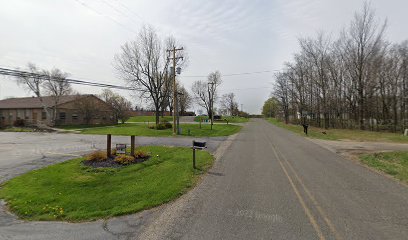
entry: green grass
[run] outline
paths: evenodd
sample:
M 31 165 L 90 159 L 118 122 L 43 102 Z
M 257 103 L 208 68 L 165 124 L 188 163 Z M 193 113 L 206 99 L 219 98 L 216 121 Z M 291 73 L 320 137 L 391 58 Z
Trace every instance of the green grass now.
M 0 128 L 0 133 L 1 131 L 4 132 L 33 132 L 33 129 L 32 128 L 16 127 L 7 127 L 9 128 L 1 129 Z
M 112 124 L 106 125 L 102 125 L 104 124 L 98 125 L 93 124 L 95 125 L 93 125 L 86 124 L 82 125 L 65 125 L 57 126 L 56 128 L 67 130 L 74 130 L 90 128 L 102 127 L 113 126 L 117 126 L 115 125 L 110 125 Z
M 402 134 L 383 132 L 377 132 L 357 130 L 343 129 L 325 129 L 309 126 L 308 131 L 308 137 L 313 138 L 327 140 L 341 140 L 364 141 L 370 141 L 389 142 L 408 143 L 408 137 Z M 299 134 L 303 136 L 303 127 L 300 125 L 286 124 L 277 120 L 278 119 L 268 119 L 268 121 L 275 125 L 286 129 Z M 326 134 L 321 133 L 326 131 Z
M 26 220 L 60 220 L 77 221 L 92 220 L 133 213 L 171 201 L 184 193 L 196 183 L 199 176 L 210 167 L 214 159 L 207 151 L 197 151 L 197 161 L 198 171 L 192 168 L 191 149 L 177 147 L 143 147 L 146 151 L 151 152 L 152 158 L 143 163 L 131 165 L 119 168 L 93 168 L 82 165 L 82 158 L 72 160 L 30 172 L 15 178 L 5 183 L 0 190 L 0 198 L 5 199 L 11 211 Z
M 87 134 L 102 134 L 123 135 L 128 136 L 132 135 L 139 136 L 163 136 L 161 137 L 173 136 L 172 129 L 159 130 L 153 129 L 149 129 L 146 124 L 141 124 L 129 123 L 127 124 L 121 124 L 116 126 L 95 128 L 82 129 L 80 133 Z M 240 126 L 228 124 L 221 124 L 213 125 L 213 130 L 211 130 L 209 124 L 202 124 L 202 128 L 200 129 L 198 124 L 181 124 L 182 132 L 182 136 L 188 136 L 188 129 L 190 129 L 190 136 L 197 137 L 204 137 L 227 136 L 239 132 L 242 127 Z
M 155 116 L 133 116 L 135 117 L 131 117 L 127 122 L 148 122 L 155 123 Z M 163 116 L 165 117 L 160 117 L 160 120 L 165 120 L 171 122 L 173 118 L 172 116 Z
M 408 152 L 386 152 L 384 153 L 365 154 L 360 156 L 360 161 L 365 164 L 371 167 L 386 173 L 408 184 Z

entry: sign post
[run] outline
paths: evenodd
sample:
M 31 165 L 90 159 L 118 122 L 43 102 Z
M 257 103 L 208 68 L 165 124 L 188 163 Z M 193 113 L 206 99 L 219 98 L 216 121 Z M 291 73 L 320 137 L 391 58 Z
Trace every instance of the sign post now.
M 111 134 L 107 134 L 107 157 L 109 158 L 111 155 Z

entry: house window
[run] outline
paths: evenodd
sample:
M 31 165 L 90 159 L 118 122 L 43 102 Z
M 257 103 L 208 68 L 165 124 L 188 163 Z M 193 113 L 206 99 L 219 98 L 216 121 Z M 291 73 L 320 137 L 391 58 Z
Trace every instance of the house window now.
M 65 120 L 66 118 L 66 113 L 64 112 L 60 112 L 59 115 L 59 119 L 61 120 Z
M 42 117 L 41 115 L 42 120 L 46 120 L 47 119 L 47 115 L 45 111 L 42 112 Z
M 78 114 L 72 114 L 72 120 L 78 120 Z

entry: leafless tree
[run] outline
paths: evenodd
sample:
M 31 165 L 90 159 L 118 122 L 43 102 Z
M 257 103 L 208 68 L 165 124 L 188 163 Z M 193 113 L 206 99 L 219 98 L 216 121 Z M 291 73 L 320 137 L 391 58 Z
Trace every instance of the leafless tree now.
M 50 71 L 46 70 L 41 70 L 35 65 L 31 63 L 28 63 L 28 70 L 29 74 L 22 75 L 17 77 L 19 84 L 24 86 L 27 90 L 34 94 L 40 101 L 43 109 L 47 116 L 47 119 L 51 119 L 52 115 L 52 120 L 51 124 L 55 124 L 57 108 L 61 96 L 70 94 L 72 90 L 70 83 L 66 79 L 68 74 L 63 72 L 59 69 L 55 68 Z M 42 100 L 44 96 L 52 96 L 54 100 L 53 106 L 52 107 L 46 104 L 46 102 Z
M 98 104 L 89 96 L 84 95 L 80 95 L 78 94 L 76 99 L 75 102 L 75 108 L 78 109 L 79 113 L 83 116 L 86 123 L 86 124 L 90 124 L 92 120 L 93 117 L 99 112 L 98 108 Z
M 72 90 L 71 85 L 66 79 L 68 76 L 68 74 L 61 71 L 60 69 L 55 68 L 50 71 L 46 70 L 42 70 L 42 74 L 48 77 L 46 79 L 43 83 L 43 87 L 44 91 L 48 96 L 52 96 L 53 98 L 53 119 L 52 118 L 53 123 L 55 123 L 57 116 L 57 111 L 58 105 L 60 101 L 61 96 L 68 95 L 72 93 Z
M 179 108 L 181 115 L 185 114 L 186 110 L 191 107 L 192 103 L 192 98 L 190 94 L 185 88 L 184 86 L 180 85 L 178 85 L 178 87 L 177 91 L 179 94 L 178 102 L 179 104 Z
M 227 115 L 233 116 L 238 114 L 238 104 L 235 99 L 235 94 L 233 93 L 229 93 L 222 95 L 220 102 L 220 110 L 226 114 Z
M 156 124 L 159 124 L 160 111 L 168 100 L 169 86 L 171 79 L 168 75 L 169 58 L 166 52 L 166 47 L 170 44 L 174 43 L 174 40 L 168 39 L 162 40 L 151 26 L 144 26 L 139 33 L 135 40 L 125 43 L 121 48 L 121 52 L 115 55 L 115 67 L 120 78 L 126 81 L 131 86 L 137 89 L 142 97 L 149 99 L 153 104 L 156 114 Z
M 214 107 L 215 99 L 217 99 L 217 89 L 220 85 L 222 83 L 220 71 L 216 71 L 211 73 L 208 76 L 207 81 L 205 81 L 199 80 L 194 82 L 192 86 L 192 91 L 196 100 L 197 104 L 205 109 L 206 109 L 208 115 L 211 120 L 211 127 L 212 129 L 213 121 Z
M 46 113 L 47 117 L 47 119 L 49 119 L 51 115 L 51 109 L 47 106 L 43 100 L 43 84 L 45 80 L 41 77 L 42 73 L 42 72 L 36 65 L 32 63 L 28 63 L 27 68 L 28 66 L 28 72 L 32 73 L 31 74 L 19 76 L 17 78 L 18 84 L 21 85 L 30 92 L 34 94 L 40 101 L 43 109 Z
M 300 51 L 295 54 L 293 61 L 285 64 L 284 70 L 275 75 L 275 84 L 273 94 L 278 100 L 280 110 L 278 115 L 287 122 L 299 123 L 306 120 L 311 124 L 319 127 L 332 128 L 356 128 L 372 130 L 381 130 L 400 131 L 408 127 L 408 91 L 408 42 L 393 44 L 385 41 L 384 33 L 386 22 L 380 24 L 369 4 L 366 3 L 361 12 L 357 12 L 349 27 L 344 29 L 340 34 L 338 38 L 333 41 L 323 33 L 319 33 L 316 38 L 303 38 L 299 40 Z
M 100 98 L 110 105 L 112 107 L 115 119 L 118 121 L 120 120 L 122 124 L 126 122 L 130 117 L 130 112 L 132 109 L 132 105 L 130 101 L 129 101 L 125 98 L 117 93 L 116 93 L 109 89 L 104 89 L 104 90 L 100 96 Z

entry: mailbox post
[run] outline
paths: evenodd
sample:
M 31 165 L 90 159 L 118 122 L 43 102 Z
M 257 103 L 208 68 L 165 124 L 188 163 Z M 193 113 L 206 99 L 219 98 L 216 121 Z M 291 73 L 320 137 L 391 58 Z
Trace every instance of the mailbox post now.
M 193 168 L 196 169 L 196 156 L 195 151 L 198 150 L 202 150 L 206 148 L 206 142 L 198 142 L 193 140 L 193 144 L 192 148 L 193 152 Z

